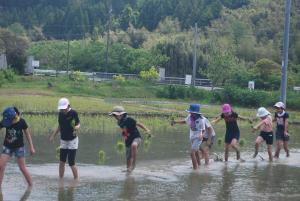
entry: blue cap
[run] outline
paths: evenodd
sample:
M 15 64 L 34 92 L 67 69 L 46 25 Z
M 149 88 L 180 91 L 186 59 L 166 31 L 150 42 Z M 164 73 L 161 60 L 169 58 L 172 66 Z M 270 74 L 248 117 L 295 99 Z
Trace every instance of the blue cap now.
M 192 113 L 201 114 L 200 111 L 200 104 L 190 104 L 190 106 L 188 110 L 186 110 L 187 112 Z
M 3 113 L 3 117 L 2 124 L 4 127 L 9 127 L 13 124 L 13 120 L 14 120 L 17 114 L 14 108 L 13 107 L 9 107 L 5 109 Z

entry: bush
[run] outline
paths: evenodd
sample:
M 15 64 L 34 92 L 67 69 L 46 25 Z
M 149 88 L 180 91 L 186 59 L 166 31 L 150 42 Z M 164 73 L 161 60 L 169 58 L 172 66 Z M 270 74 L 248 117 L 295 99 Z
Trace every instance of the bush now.
M 82 82 L 86 80 L 86 77 L 83 75 L 82 75 L 80 71 L 75 71 L 71 73 L 70 76 L 70 80 L 71 80 L 77 83 Z
M 148 71 L 141 71 L 140 73 L 140 77 L 144 80 L 150 81 L 155 80 L 157 80 L 159 78 L 159 74 L 153 65 Z
M 279 96 L 276 93 L 256 90 L 251 91 L 247 89 L 243 89 L 233 86 L 227 86 L 223 90 L 215 91 L 213 94 L 213 100 L 214 102 L 218 102 L 225 103 L 225 102 L 242 106 L 251 107 L 267 106 L 271 106 L 277 101 Z
M 203 102 L 210 102 L 212 98 L 212 93 L 209 91 L 204 90 L 195 88 L 196 87 L 188 87 L 182 86 L 171 85 L 167 86 L 164 86 L 162 89 L 158 90 L 157 94 L 156 94 L 158 98 L 180 99 L 188 99 L 195 100 Z
M 13 71 L 15 70 L 13 70 L 9 68 L 10 69 L 3 70 L 3 73 L 6 80 L 10 82 L 15 82 L 16 76 L 15 72 Z
M 125 81 L 125 77 L 120 74 L 119 75 L 115 75 L 114 74 L 113 79 L 117 81 L 124 82 Z
M 2 86 L 5 82 L 5 78 L 3 73 L 0 73 L 0 87 L 2 87 Z

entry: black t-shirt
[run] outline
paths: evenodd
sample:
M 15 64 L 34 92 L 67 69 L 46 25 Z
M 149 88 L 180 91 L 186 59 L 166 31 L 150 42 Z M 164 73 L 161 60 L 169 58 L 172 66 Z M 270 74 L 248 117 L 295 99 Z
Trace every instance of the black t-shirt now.
M 72 140 L 76 138 L 76 134 L 74 132 L 74 127 L 80 123 L 80 121 L 77 113 L 75 110 L 71 109 L 68 113 L 59 112 L 58 122 L 59 124 L 61 136 L 61 139 L 64 140 L 68 141 Z
M 122 134 L 125 140 L 125 143 L 126 147 L 132 146 L 131 145 L 132 143 L 135 138 L 137 138 L 141 137 L 140 133 L 136 126 L 136 120 L 130 117 L 125 117 L 119 121 L 118 124 L 122 130 Z
M 225 114 L 221 114 L 221 119 L 222 117 L 225 121 L 226 125 L 226 133 L 239 133 L 239 128 L 237 122 L 238 114 L 234 112 L 233 112 L 228 116 L 223 115 Z
M 6 129 L 6 133 L 3 145 L 11 149 L 22 147 L 24 146 L 23 135 L 23 130 L 28 128 L 28 126 L 24 119 L 23 118 L 19 118 L 21 119 L 16 123 L 7 128 Z M 1 128 L 5 127 L 3 126 L 0 121 L 0 128 Z
M 277 123 L 277 129 L 284 129 L 284 127 L 286 119 L 290 118 L 289 117 L 289 114 L 286 112 L 285 111 L 283 115 L 281 115 L 276 112 L 275 115 L 275 116 Z

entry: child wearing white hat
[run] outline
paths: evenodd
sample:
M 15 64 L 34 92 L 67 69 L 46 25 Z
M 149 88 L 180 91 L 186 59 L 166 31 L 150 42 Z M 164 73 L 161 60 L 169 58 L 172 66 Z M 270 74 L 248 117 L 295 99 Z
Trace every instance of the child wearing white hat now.
M 257 112 L 257 118 L 258 116 L 261 120 L 258 124 L 254 126 L 252 132 L 254 132 L 259 129 L 260 129 L 260 135 L 256 138 L 255 147 L 255 152 L 253 156 L 254 159 L 257 155 L 259 146 L 262 142 L 266 141 L 269 158 L 270 163 L 273 159 L 272 152 L 273 136 L 272 119 L 271 114 L 266 108 L 262 107 L 260 107 Z

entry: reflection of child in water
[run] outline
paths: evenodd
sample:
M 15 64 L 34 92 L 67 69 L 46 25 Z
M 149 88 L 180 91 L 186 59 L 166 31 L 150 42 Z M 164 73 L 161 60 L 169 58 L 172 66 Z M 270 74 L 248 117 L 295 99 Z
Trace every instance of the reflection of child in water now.
M 172 127 L 175 124 L 187 124 L 190 128 L 190 133 L 189 138 L 190 136 L 191 150 L 191 158 L 193 166 L 193 169 L 197 169 L 200 165 L 199 147 L 203 138 L 203 124 L 202 117 L 200 111 L 200 105 L 198 104 L 190 104 L 189 110 L 185 110 L 190 113 L 189 114 L 184 120 L 176 120 L 178 121 L 173 120 L 171 123 Z
M 31 176 L 26 167 L 25 158 L 25 150 L 23 138 L 24 132 L 29 144 L 29 149 L 31 154 L 35 154 L 35 150 L 33 145 L 31 136 L 28 129 L 28 126 L 25 120 L 21 117 L 19 112 L 17 108 L 13 107 L 9 107 L 4 110 L 3 115 L 3 119 L 0 123 L 0 128 L 6 128 L 6 133 L 3 146 L 3 150 L 0 159 L 0 187 L 3 180 L 6 164 L 13 155 L 17 158 L 17 163 L 29 186 L 33 185 Z

